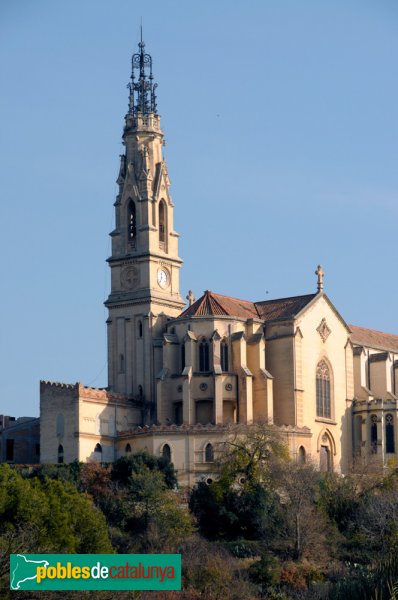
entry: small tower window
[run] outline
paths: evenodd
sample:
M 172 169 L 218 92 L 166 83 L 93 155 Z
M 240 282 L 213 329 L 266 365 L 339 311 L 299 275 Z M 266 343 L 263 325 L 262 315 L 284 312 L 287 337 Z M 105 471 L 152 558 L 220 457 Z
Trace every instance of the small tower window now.
M 120 353 L 122 354 L 119 354 L 119 373 L 124 373 L 125 369 L 125 365 L 124 354 Z
M 136 239 L 136 208 L 135 203 L 131 199 L 128 205 L 128 239 L 130 242 Z
M 125 451 L 126 455 L 127 454 L 131 453 L 131 446 L 128 442 L 128 444 L 126 444 Z
M 62 445 L 60 444 L 58 447 L 58 464 L 60 464 L 64 463 L 64 450 Z
M 304 447 L 302 446 L 299 447 L 298 456 L 298 460 L 299 464 L 305 464 L 306 460 L 306 452 Z
M 377 453 L 377 443 L 378 439 L 377 428 L 377 415 L 371 415 L 371 452 L 375 454 Z
M 229 368 L 228 353 L 228 345 L 226 341 L 222 341 L 220 348 L 221 357 L 221 368 L 223 372 L 228 372 Z
M 166 237 L 166 231 L 167 225 L 166 218 L 166 206 L 164 200 L 161 200 L 159 204 L 159 242 L 160 248 L 165 249 Z
M 141 399 L 143 396 L 143 389 L 142 385 L 139 385 L 138 388 L 138 394 Z
M 143 337 L 143 328 L 142 321 L 139 321 L 138 323 L 137 334 L 138 332 L 138 337 L 141 338 Z
M 185 352 L 185 346 L 184 342 L 181 346 L 181 371 L 183 371 L 184 370 L 186 365 Z
M 393 419 L 393 415 L 391 414 L 387 414 L 385 419 L 386 421 L 385 430 L 386 428 L 386 453 L 394 453 L 395 451 L 394 428 Z
M 331 418 L 331 405 L 330 382 L 330 371 L 326 362 L 323 360 L 317 365 L 316 376 L 316 417 Z
M 171 449 L 169 445 L 168 444 L 164 444 L 162 451 L 162 456 L 166 461 L 171 462 Z
M 206 339 L 202 339 L 202 340 L 199 345 L 199 371 L 202 372 L 208 372 L 209 370 L 209 344 Z
M 214 449 L 212 444 L 210 443 L 208 443 L 205 448 L 205 462 L 209 463 L 210 462 L 214 462 Z

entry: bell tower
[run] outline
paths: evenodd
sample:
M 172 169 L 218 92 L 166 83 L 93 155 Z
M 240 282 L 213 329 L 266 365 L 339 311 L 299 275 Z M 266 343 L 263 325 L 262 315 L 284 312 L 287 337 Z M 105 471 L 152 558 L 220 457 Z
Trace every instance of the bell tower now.
M 166 163 L 162 156 L 162 148 L 164 143 L 156 101 L 156 84 L 153 77 L 151 56 L 146 53 L 141 33 L 138 53 L 133 55 L 131 81 L 129 85 L 129 105 L 123 133 L 124 154 L 120 158 L 120 168 L 117 181 L 119 189 L 115 204 L 115 229 L 111 232 L 112 254 L 108 260 L 111 270 L 111 292 L 105 304 L 109 310 L 108 327 L 108 384 L 110 390 L 127 395 L 134 401 L 137 408 L 137 423 L 149 421 L 156 398 L 155 378 L 162 367 L 162 347 L 161 338 L 166 320 L 177 317 L 184 306 L 179 290 L 179 272 L 182 262 L 178 255 L 178 234 L 174 231 L 173 222 L 174 207 L 169 191 L 170 183 Z

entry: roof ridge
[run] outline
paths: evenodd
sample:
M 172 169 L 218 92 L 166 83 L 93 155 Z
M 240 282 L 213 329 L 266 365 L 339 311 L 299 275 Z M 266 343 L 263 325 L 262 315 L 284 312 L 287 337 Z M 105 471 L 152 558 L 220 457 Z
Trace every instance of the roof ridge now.
M 262 304 L 268 302 L 284 301 L 289 300 L 295 300 L 299 298 L 311 297 L 315 297 L 318 293 L 311 293 L 309 294 L 305 294 L 280 298 L 276 298 L 267 300 L 263 300 L 255 301 L 254 304 Z
M 211 292 L 207 290 L 205 293 L 204 297 L 206 296 L 210 296 L 213 302 L 215 302 L 220 309 L 221 310 L 226 314 L 224 315 L 229 315 L 229 313 L 223 305 L 216 299 L 214 294 Z
M 206 290 L 205 293 L 208 293 L 214 296 L 220 296 L 226 298 L 227 298 L 238 301 L 243 302 L 254 304 L 255 302 L 251 300 L 246 300 L 232 296 L 224 294 L 219 294 L 219 293 L 208 290 Z
M 375 329 L 367 328 L 362 326 L 351 324 L 349 324 L 349 327 L 355 327 L 359 329 L 363 329 L 363 330 L 389 336 L 396 337 L 398 338 L 398 334 L 395 334 L 379 330 Z

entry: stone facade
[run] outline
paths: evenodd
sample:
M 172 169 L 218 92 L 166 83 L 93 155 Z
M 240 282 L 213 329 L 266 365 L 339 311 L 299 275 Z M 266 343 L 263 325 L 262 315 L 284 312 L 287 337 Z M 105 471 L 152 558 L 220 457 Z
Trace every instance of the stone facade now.
M 112 254 L 108 260 L 111 270 L 111 291 L 106 303 L 108 310 L 108 389 L 96 389 L 41 381 L 41 462 L 111 460 L 140 448 L 172 460 L 183 483 L 191 486 L 198 478 L 210 478 L 218 448 L 238 427 L 259 421 L 274 424 L 286 441 L 292 456 L 303 462 L 310 458 L 322 469 L 346 472 L 358 463 L 376 457 L 380 467 L 396 456 L 397 443 L 398 337 L 347 325 L 324 291 L 324 272 L 317 266 L 317 293 L 274 300 L 251 302 L 206 291 L 197 301 L 189 291 L 186 308 L 179 291 L 179 273 L 182 262 L 178 253 L 178 236 L 173 227 L 174 206 L 170 194 L 167 166 L 162 155 L 163 138 L 152 76 L 152 61 L 141 42 L 138 54 L 133 56 L 133 68 L 140 72 L 130 85 L 130 103 L 123 134 L 124 149 L 117 181 L 119 189 L 115 204 L 115 229 L 111 234 Z
M 31 417 L 22 417 L 18 418 L 2 415 L 0 415 L 0 462 L 6 462 L 12 464 L 38 464 L 40 461 L 40 419 Z

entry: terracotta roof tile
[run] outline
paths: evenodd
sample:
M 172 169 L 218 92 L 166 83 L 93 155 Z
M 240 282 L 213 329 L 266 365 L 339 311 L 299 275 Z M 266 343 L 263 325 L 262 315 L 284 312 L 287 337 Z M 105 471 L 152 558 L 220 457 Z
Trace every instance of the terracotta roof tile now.
M 272 321 L 280 319 L 292 318 L 298 314 L 317 294 L 310 294 L 308 295 L 298 296 L 279 299 L 256 302 L 255 305 L 261 319 L 265 321 Z
M 365 328 L 353 325 L 349 325 L 352 332 L 351 340 L 353 344 L 369 347 L 382 350 L 387 350 L 398 353 L 398 335 L 391 334 Z
M 246 319 L 251 318 L 259 318 L 266 321 L 289 318 L 293 317 L 297 314 L 314 298 L 316 294 L 265 301 L 257 302 L 253 302 L 213 293 L 210 291 L 205 291 L 203 296 L 185 310 L 181 315 L 182 317 L 193 316 L 233 316 Z
M 201 297 L 184 311 L 181 315 L 182 317 L 191 316 L 234 316 L 242 318 L 259 318 L 253 302 L 238 299 L 227 296 L 220 295 L 207 290 Z

